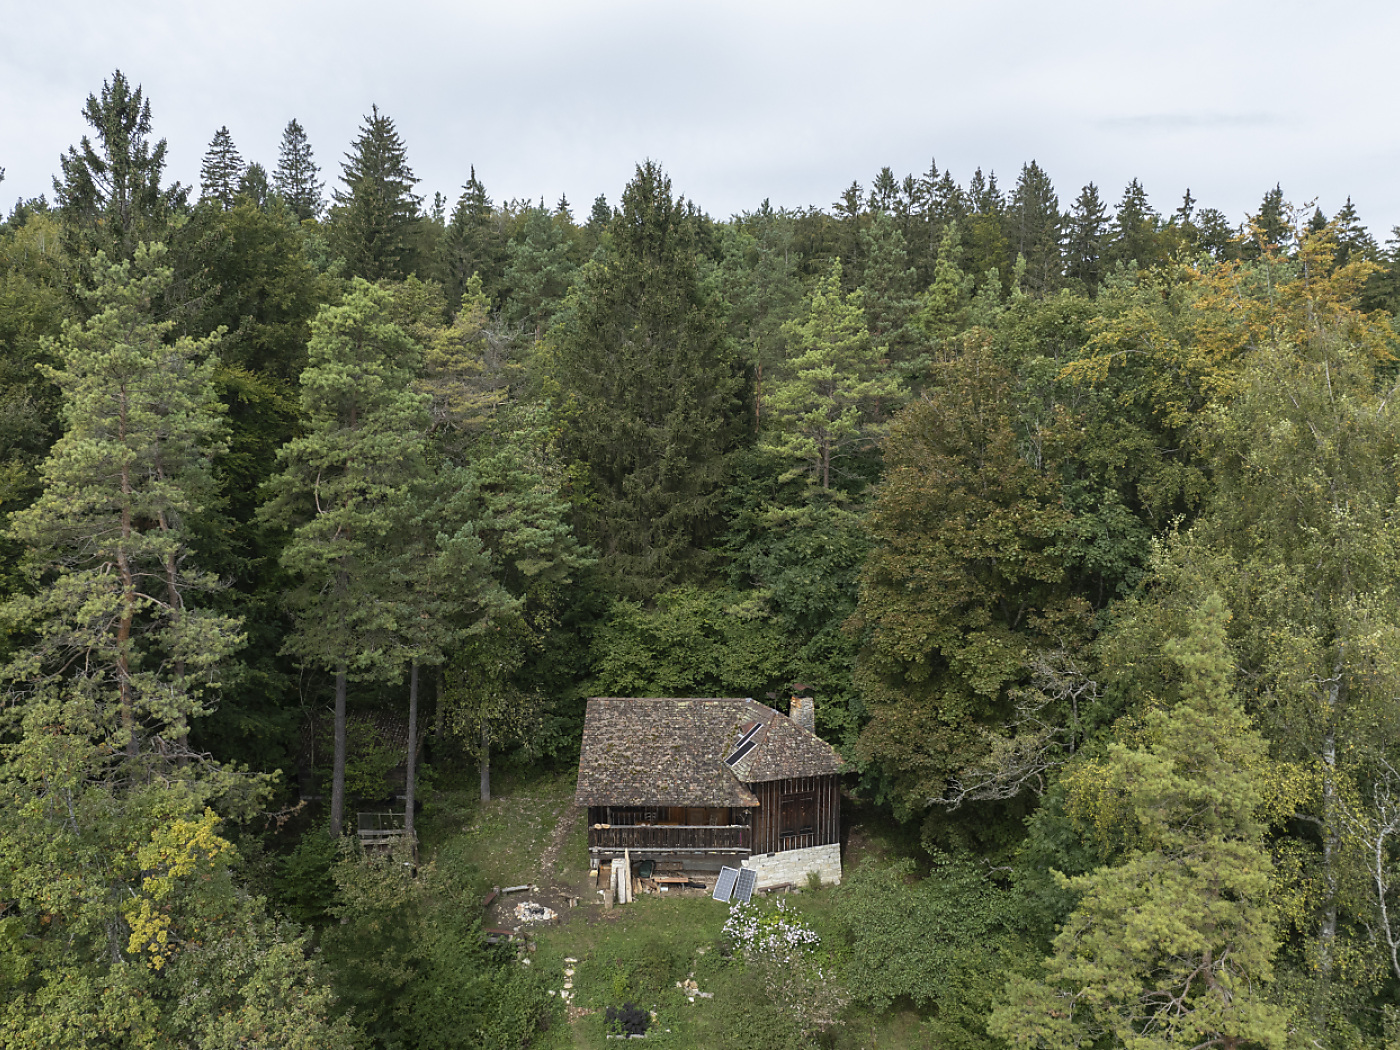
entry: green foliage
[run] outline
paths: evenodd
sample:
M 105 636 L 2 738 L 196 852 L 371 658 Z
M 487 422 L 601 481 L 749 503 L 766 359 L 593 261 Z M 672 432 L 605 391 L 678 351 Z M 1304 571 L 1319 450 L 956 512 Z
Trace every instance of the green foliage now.
M 417 238 L 421 200 L 411 192 L 417 180 L 407 163 L 405 147 L 391 118 L 380 114 L 375 105 L 363 124 L 359 134 L 342 166 L 342 180 L 346 189 L 334 191 L 335 203 L 329 216 L 332 243 L 344 261 L 349 274 L 371 280 L 403 278 L 418 268 Z
M 313 322 L 308 366 L 301 376 L 303 432 L 277 454 L 283 470 L 269 483 L 271 501 L 258 511 L 262 520 L 294 530 L 281 562 L 303 582 L 288 597 L 298 616 L 298 630 L 288 638 L 287 651 L 325 667 L 368 678 L 397 673 L 394 608 L 383 600 L 394 592 L 384 559 L 386 544 L 423 461 L 423 432 L 426 428 L 425 399 L 410 389 L 419 348 L 387 318 L 388 295 L 361 280 L 356 282 L 340 306 L 324 307 Z
M 936 383 L 896 421 L 885 449 L 887 471 L 867 524 L 876 544 L 865 562 L 854 626 L 865 632 L 856 680 L 873 712 L 857 750 L 884 771 L 894 799 L 905 813 L 922 811 L 933 799 L 1013 798 L 1015 781 L 958 775 L 998 749 L 999 730 L 1016 719 L 1008 691 L 1023 681 L 1029 660 L 1037 653 L 1077 643 L 1086 625 L 1086 604 L 1063 586 L 1065 568 L 1053 551 L 1054 536 L 1068 518 L 1058 499 L 1054 476 L 1023 456 L 1013 410 L 1012 375 L 979 340 L 970 337 L 963 353 L 939 366 Z
M 482 881 L 467 857 L 452 854 L 418 868 L 416 878 L 399 859 L 376 859 L 348 856 L 334 868 L 340 899 L 333 913 L 345 922 L 327 926 L 323 939 L 325 957 L 341 1001 L 352 1007 L 366 1032 L 379 1046 L 410 1045 L 436 1050 L 465 1045 L 515 1050 L 534 1036 L 547 1012 L 544 989 L 535 975 L 484 945 L 478 918 Z
M 720 506 L 732 454 L 743 439 L 743 381 L 738 361 L 725 332 L 722 303 L 700 279 L 695 222 L 658 166 L 647 162 L 624 192 L 621 213 L 612 223 L 610 256 L 583 269 L 565 320 L 554 336 L 554 369 L 567 419 L 564 450 L 586 473 L 576 516 L 582 537 L 596 549 L 603 569 L 621 594 L 644 598 L 698 571 L 706 561 L 701 548 L 718 533 Z
M 931 1025 L 941 1047 L 995 1047 L 984 1031 L 985 1018 L 1011 973 L 1032 970 L 1035 960 L 1023 933 L 1031 915 L 1025 899 L 1017 892 L 996 887 L 971 859 L 936 856 L 931 874 L 916 880 L 909 861 L 881 866 L 866 863 L 849 875 L 836 892 L 834 915 L 846 943 L 842 955 L 846 978 L 856 1001 L 882 1012 L 903 997 L 932 1013 Z
M 134 88 L 119 69 L 103 84 L 100 96 L 89 95 L 82 113 L 96 136 L 96 144 L 86 135 L 60 159 L 62 179 L 53 179 L 55 199 L 64 220 L 63 234 L 66 244 L 81 259 L 102 250 L 112 260 L 131 259 L 140 243 L 163 240 L 175 212 L 183 206 L 188 191 L 179 185 L 161 187 L 167 148 L 165 139 L 151 144 L 152 121 L 150 104 L 139 85 Z
M 593 638 L 592 648 L 596 694 L 614 696 L 757 696 L 785 688 L 792 672 L 783 633 L 763 617 L 760 610 L 745 606 L 741 595 L 680 587 L 660 594 L 652 610 L 631 602 L 619 601 Z
M 324 184 L 319 178 L 320 170 L 314 160 L 314 156 L 305 132 L 297 120 L 293 119 L 285 127 L 279 149 L 279 161 L 273 176 L 273 184 L 277 193 L 300 222 L 319 218 L 324 205 L 322 196 Z
M 1182 698 L 1173 708 L 1148 712 L 1149 748 L 1112 744 L 1105 773 L 1122 802 L 1134 844 L 1122 862 L 1076 878 L 1068 885 L 1084 895 L 1057 938 L 1043 978 L 1012 978 L 1005 1003 L 993 1014 L 988 1030 L 1016 1046 L 1069 1046 L 1104 1038 L 1141 1047 L 1249 1044 L 1281 1048 L 1287 1044 L 1290 1012 L 1268 1000 L 1278 942 L 1268 901 L 1271 866 L 1257 814 L 1262 798 L 1250 769 L 1267 751 L 1231 691 L 1232 664 L 1226 642 L 1227 609 L 1217 595 L 1202 605 L 1189 637 L 1168 644 L 1167 651 L 1183 675 Z
M 838 488 L 858 482 L 847 462 L 851 454 L 875 443 L 881 431 L 877 414 L 897 408 L 904 394 L 897 377 L 881 371 L 880 364 L 887 348 L 873 346 L 865 321 L 862 292 L 841 295 L 841 268 L 839 260 L 805 300 L 800 315 L 782 327 L 789 353 L 767 396 L 767 429 L 763 437 L 764 444 L 807 476 L 809 485 L 825 491 L 833 488 L 833 470 Z
M 336 890 L 333 868 L 338 856 L 339 844 L 321 829 L 314 829 L 302 835 L 292 851 L 280 859 L 276 880 L 276 902 L 279 909 L 287 918 L 304 925 L 323 922 L 328 918 Z

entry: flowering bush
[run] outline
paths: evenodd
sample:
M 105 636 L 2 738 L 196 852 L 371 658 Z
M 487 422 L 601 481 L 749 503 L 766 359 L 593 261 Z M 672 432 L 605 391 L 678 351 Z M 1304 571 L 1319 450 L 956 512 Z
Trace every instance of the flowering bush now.
M 746 956 L 767 955 L 785 957 L 819 944 L 821 938 L 796 912 L 788 910 L 781 897 L 776 903 L 775 910 L 767 911 L 752 903 L 737 903 L 733 905 L 722 931 Z

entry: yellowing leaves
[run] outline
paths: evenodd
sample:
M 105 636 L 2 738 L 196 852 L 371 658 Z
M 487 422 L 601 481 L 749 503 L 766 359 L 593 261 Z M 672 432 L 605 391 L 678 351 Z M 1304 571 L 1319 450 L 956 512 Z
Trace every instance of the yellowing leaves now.
M 128 952 L 148 955 L 148 965 L 157 970 L 162 969 L 176 949 L 180 938 L 174 928 L 173 910 L 182 889 L 195 880 L 206 880 L 231 860 L 232 844 L 217 834 L 219 818 L 208 808 L 198 820 L 177 819 L 152 831 L 151 840 L 138 849 L 138 860 L 145 875 L 142 880 L 142 895 L 129 901 L 123 911 L 132 931 L 128 940 Z

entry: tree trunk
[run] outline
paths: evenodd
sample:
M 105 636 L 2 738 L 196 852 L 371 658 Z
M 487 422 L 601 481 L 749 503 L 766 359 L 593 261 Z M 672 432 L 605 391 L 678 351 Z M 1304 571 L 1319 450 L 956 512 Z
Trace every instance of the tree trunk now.
M 338 838 L 342 835 L 345 786 L 346 745 L 346 692 L 347 668 L 343 662 L 337 670 L 335 690 L 333 778 L 332 783 L 330 829 L 333 838 Z
M 483 803 L 490 801 L 490 734 L 488 726 L 483 725 L 481 737 L 480 772 L 480 798 Z
M 419 664 L 416 659 L 411 662 L 409 698 L 409 711 L 407 733 L 407 752 L 405 803 L 405 832 L 416 859 L 416 842 L 414 826 L 418 701 Z
M 444 747 L 443 737 L 445 724 L 445 697 L 446 693 L 445 672 L 440 668 L 437 676 L 436 685 L 434 723 L 434 748 Z M 441 763 L 443 757 L 435 752 L 435 759 Z

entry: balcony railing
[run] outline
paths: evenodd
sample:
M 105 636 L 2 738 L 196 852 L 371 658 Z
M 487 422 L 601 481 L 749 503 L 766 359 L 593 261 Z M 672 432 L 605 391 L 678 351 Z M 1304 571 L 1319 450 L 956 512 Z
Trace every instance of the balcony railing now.
M 653 851 L 723 851 L 749 852 L 751 827 L 743 825 L 629 825 L 601 825 L 588 828 L 589 849 Z

